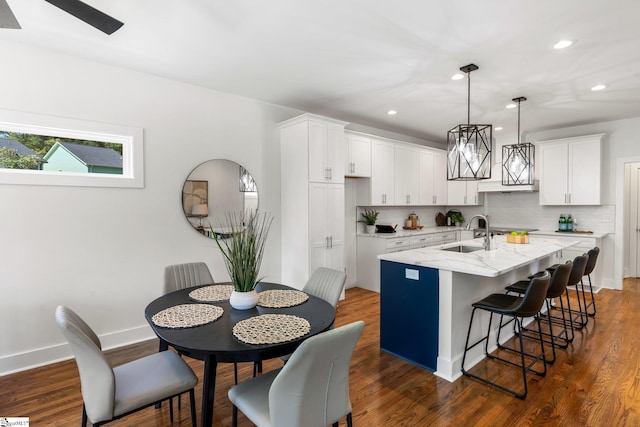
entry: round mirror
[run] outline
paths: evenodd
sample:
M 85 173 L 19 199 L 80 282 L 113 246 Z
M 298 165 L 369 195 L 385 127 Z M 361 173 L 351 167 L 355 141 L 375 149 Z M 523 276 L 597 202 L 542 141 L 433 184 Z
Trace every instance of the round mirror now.
M 194 229 L 203 235 L 211 237 L 211 226 L 218 235 L 223 237 L 229 232 L 225 225 L 227 213 L 253 211 L 258 209 L 258 193 L 256 184 L 250 173 L 242 166 L 232 161 L 219 159 L 205 162 L 197 166 L 189 175 L 183 186 L 182 197 L 183 211 L 189 222 Z

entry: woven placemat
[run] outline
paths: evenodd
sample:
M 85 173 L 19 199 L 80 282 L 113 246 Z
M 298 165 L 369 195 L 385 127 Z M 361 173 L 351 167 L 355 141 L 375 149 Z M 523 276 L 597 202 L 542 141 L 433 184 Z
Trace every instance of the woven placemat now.
M 272 344 L 281 343 L 294 340 L 303 336 L 310 332 L 310 325 L 307 320 L 293 315 L 277 314 L 264 314 L 240 321 L 233 328 L 233 335 L 239 340 L 245 343 L 252 344 Z
M 208 304 L 182 304 L 176 306 L 170 307 L 159 312 L 152 316 L 152 322 L 159 327 L 172 328 L 186 328 L 193 327 L 209 323 L 215 321 L 223 314 L 224 310 L 220 307 Z
M 189 294 L 190 298 L 196 301 L 203 302 L 215 302 L 220 301 L 229 300 L 233 289 L 233 285 L 212 285 L 192 290 Z
M 259 293 L 258 305 L 263 307 L 272 308 L 280 308 L 296 306 L 308 300 L 309 296 L 305 292 L 294 290 L 267 290 Z

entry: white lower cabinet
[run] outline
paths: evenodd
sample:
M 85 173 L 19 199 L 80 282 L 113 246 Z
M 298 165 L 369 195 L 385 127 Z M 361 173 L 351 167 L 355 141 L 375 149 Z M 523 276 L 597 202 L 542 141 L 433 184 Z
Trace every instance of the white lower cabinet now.
M 407 236 L 386 238 L 382 237 L 369 237 L 365 235 L 359 235 L 357 238 L 357 286 L 366 289 L 378 292 L 380 291 L 380 273 L 378 255 L 386 253 L 398 252 L 407 250 L 439 245 L 454 242 L 459 240 L 459 232 L 454 230 L 418 234 Z

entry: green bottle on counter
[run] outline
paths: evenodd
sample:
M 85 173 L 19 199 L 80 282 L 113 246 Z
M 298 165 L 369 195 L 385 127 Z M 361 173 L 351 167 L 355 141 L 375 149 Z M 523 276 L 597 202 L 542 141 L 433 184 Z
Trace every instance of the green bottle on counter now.
M 563 213 L 560 214 L 558 229 L 560 231 L 566 231 L 567 224 L 566 223 L 566 219 Z
M 566 231 L 573 231 L 573 220 L 571 214 L 569 214 L 566 219 Z

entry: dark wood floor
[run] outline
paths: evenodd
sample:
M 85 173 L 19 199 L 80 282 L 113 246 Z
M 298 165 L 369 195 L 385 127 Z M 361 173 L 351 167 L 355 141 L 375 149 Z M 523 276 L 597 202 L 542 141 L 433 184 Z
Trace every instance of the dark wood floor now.
M 623 291 L 602 290 L 597 296 L 598 314 L 577 337 L 569 349 L 558 351 L 558 359 L 544 378 L 531 377 L 529 381 L 529 397 L 524 401 L 465 377 L 449 383 L 420 368 L 414 366 L 379 350 L 379 294 L 356 288 L 347 290 L 347 299 L 339 304 L 336 325 L 342 325 L 362 318 L 367 324 L 353 356 L 351 372 L 351 395 L 355 426 L 464 426 L 468 425 L 495 426 L 640 426 L 640 335 L 637 328 L 640 323 L 640 282 L 636 279 L 626 279 Z M 33 426 L 60 426 L 79 425 L 82 405 L 75 362 L 71 360 L 0 378 L 0 416 L 28 416 Z M 214 418 L 214 426 L 231 426 L 231 408 L 227 398 L 227 390 L 234 383 L 231 366 L 224 365 L 219 369 Z M 118 426 L 169 426 L 166 404 L 160 411 L 150 408 L 109 425 Z M 156 340 L 109 352 L 109 358 L 116 364 L 157 351 Z M 510 371 L 482 362 L 477 368 L 510 381 Z M 188 405 L 183 405 L 182 411 L 177 411 L 174 426 L 190 426 Z M 250 377 L 251 366 L 247 363 L 240 368 L 241 379 Z M 201 378 L 202 362 L 190 360 L 190 365 Z M 266 370 L 281 366 L 280 361 L 265 362 Z M 238 423 L 243 427 L 252 425 L 240 414 Z M 196 390 L 199 407 L 201 385 Z

